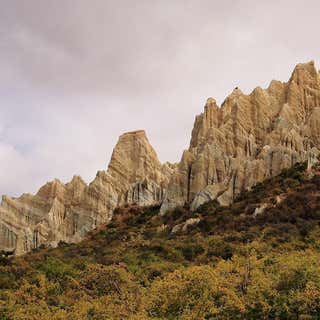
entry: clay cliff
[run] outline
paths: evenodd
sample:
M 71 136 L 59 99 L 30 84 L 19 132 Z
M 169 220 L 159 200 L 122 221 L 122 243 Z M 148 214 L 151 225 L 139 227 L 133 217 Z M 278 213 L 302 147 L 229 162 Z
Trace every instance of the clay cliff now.
M 123 134 L 115 147 L 107 170 L 98 172 L 94 180 L 88 185 L 77 175 L 69 183 L 63 184 L 58 179 L 48 183 L 40 189 L 36 195 L 25 194 L 18 198 L 3 196 L 0 212 L 0 249 L 15 251 L 15 254 L 22 254 L 43 244 L 56 245 L 59 241 L 74 242 L 80 241 L 86 233 L 99 225 L 110 221 L 115 208 L 129 204 L 148 205 L 160 204 L 162 214 L 177 206 L 188 204 L 194 210 L 207 201 L 215 199 L 223 205 L 229 205 L 242 190 L 250 189 L 255 184 L 271 176 L 277 175 L 282 169 L 293 166 L 296 162 L 307 161 L 310 167 L 318 159 L 320 147 L 320 76 L 313 62 L 297 65 L 287 83 L 272 81 L 267 89 L 257 88 L 248 96 L 236 87 L 219 108 L 213 98 L 208 99 L 203 113 L 196 117 L 189 148 L 183 152 L 181 160 L 177 165 L 161 164 L 144 131 L 136 131 Z
M 172 169 L 169 164 L 162 165 L 159 161 L 155 152 L 148 140 L 144 131 L 135 131 L 121 135 L 115 147 L 107 170 L 98 172 L 94 180 L 88 185 L 78 176 L 73 177 L 71 182 L 64 184 L 57 179 L 44 185 L 35 195 L 25 194 L 18 198 L 3 196 L 0 208 L 0 248 L 6 250 L 15 250 L 15 254 L 21 254 L 39 246 L 43 244 L 57 245 L 58 241 L 73 242 L 79 242 L 86 233 L 101 224 L 106 223 L 111 219 L 113 211 L 116 207 L 132 203 L 143 205 L 158 204 L 162 202 Z
M 196 117 L 189 148 L 183 154 L 177 169 L 171 178 L 161 211 L 163 213 L 172 208 L 189 202 L 194 210 L 206 201 L 216 199 L 223 205 L 230 204 L 240 192 L 269 177 L 279 174 L 282 169 L 292 166 L 297 162 L 309 160 L 309 164 L 316 159 L 319 152 L 320 142 L 320 77 L 313 62 L 297 65 L 290 79 L 287 83 L 272 81 L 267 89 L 257 88 L 249 95 L 244 94 L 237 88 L 227 97 L 220 108 L 212 98 L 208 99 L 203 113 Z

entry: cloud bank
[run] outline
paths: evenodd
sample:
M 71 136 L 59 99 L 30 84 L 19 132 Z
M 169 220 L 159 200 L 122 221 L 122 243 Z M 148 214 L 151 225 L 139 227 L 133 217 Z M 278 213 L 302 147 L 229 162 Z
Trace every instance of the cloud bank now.
M 178 161 L 182 152 L 188 145 L 195 114 L 201 112 L 207 97 L 213 96 L 220 104 L 236 85 L 248 94 L 257 84 L 265 88 L 272 79 L 287 80 L 295 64 L 313 59 L 317 61 L 320 50 L 318 39 L 320 2 L 311 0 L 306 3 L 294 0 L 267 1 L 239 0 L 235 1 L 195 0 L 147 0 L 132 1 L 126 0 L 67 0 L 63 1 L 45 0 L 0 0 L 0 194 L 18 195 L 23 192 L 35 192 L 41 185 L 55 177 L 67 182 L 75 174 L 79 174 L 88 182 L 94 177 L 97 170 L 106 168 L 114 145 L 120 133 L 136 129 L 145 129 L 161 160 Z

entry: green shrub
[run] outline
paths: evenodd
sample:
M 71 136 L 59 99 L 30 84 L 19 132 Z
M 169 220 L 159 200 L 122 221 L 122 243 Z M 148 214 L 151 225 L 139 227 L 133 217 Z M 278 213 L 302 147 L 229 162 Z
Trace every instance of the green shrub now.
M 181 250 L 181 251 L 184 258 L 189 261 L 194 261 L 197 256 L 205 252 L 205 250 L 202 245 L 195 243 L 188 243 L 178 248 Z
M 65 280 L 69 277 L 71 277 L 75 276 L 76 272 L 77 271 L 73 270 L 71 266 L 65 263 L 57 258 L 53 257 L 48 257 L 44 262 L 39 265 L 39 270 L 44 273 L 49 280 L 57 281 L 61 281 L 61 282 Z

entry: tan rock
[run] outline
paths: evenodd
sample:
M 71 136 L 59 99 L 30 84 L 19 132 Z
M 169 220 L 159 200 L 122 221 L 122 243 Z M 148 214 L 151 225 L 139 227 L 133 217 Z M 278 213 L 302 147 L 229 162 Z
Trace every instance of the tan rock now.
M 259 207 L 255 208 L 255 210 L 253 214 L 254 217 L 256 217 L 256 216 L 265 212 L 265 208 L 266 209 L 268 208 L 268 204 L 266 203 L 262 203 Z
M 208 99 L 203 113 L 196 117 L 189 149 L 184 152 L 180 163 L 170 180 L 167 193 L 161 209 L 162 214 L 178 205 L 190 203 L 193 210 L 208 200 L 217 199 L 221 204 L 226 205 L 233 201 L 240 192 L 269 177 L 280 173 L 282 169 L 287 168 L 300 161 L 315 161 L 320 145 L 320 78 L 313 62 L 303 64 L 299 64 L 295 69 L 288 83 L 272 81 L 267 89 L 256 88 L 250 95 L 244 94 L 237 88 L 227 97 L 219 109 L 213 98 Z
M 156 153 L 150 144 L 143 130 L 126 133 L 121 135 L 112 155 L 107 171 L 114 180 L 114 186 L 117 193 L 119 194 L 118 205 L 134 203 L 141 205 L 148 205 L 161 202 L 167 185 L 169 181 L 172 170 L 167 164 L 162 165 L 158 159 Z
M 115 147 L 107 170 L 98 172 L 94 180 L 88 185 L 77 175 L 67 185 L 55 180 L 42 187 L 36 195 L 25 194 L 18 198 L 4 196 L 0 208 L 0 249 L 15 250 L 16 254 L 21 254 L 43 244 L 55 246 L 59 241 L 74 242 L 80 241 L 88 231 L 110 220 L 116 207 L 128 204 L 148 205 L 161 204 L 161 213 L 165 214 L 169 209 L 189 203 L 193 211 L 207 201 L 216 199 L 221 205 L 228 205 L 244 190 L 249 189 L 258 182 L 276 174 L 300 161 L 308 161 L 308 168 L 318 161 L 320 146 L 320 77 L 313 62 L 296 65 L 288 84 L 273 80 L 267 89 L 257 88 L 248 96 L 237 88 L 227 97 L 220 108 L 212 97 L 207 100 L 203 113 L 196 117 L 189 148 L 183 152 L 181 160 L 178 164 L 160 163 L 143 130 L 135 131 L 121 135 Z M 183 224 L 175 229 L 182 230 Z
M 13 198 L 4 196 L 0 208 L 0 249 L 10 250 L 14 249 L 17 255 L 38 247 L 42 244 L 56 246 L 60 241 L 71 242 L 79 242 L 87 232 L 93 229 L 97 226 L 110 220 L 114 209 L 118 206 L 128 203 L 136 203 L 140 205 L 149 205 L 161 203 L 173 168 L 172 165 L 160 163 L 154 150 L 149 143 L 144 131 L 136 131 L 124 134 L 120 137 L 112 155 L 107 171 L 99 171 L 93 181 L 88 186 L 80 177 L 76 176 L 68 183 L 64 184 L 57 179 L 42 186 L 36 195 L 23 195 L 18 198 Z
M 191 227 L 197 225 L 201 221 L 200 218 L 189 218 L 184 222 L 176 225 L 172 228 L 171 233 L 173 234 L 181 232 L 186 232 L 190 226 Z

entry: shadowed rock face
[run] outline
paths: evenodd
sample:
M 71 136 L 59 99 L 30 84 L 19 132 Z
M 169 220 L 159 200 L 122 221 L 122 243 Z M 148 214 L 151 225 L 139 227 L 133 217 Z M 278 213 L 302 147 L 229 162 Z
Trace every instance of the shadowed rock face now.
M 93 181 L 88 185 L 79 177 L 74 177 L 71 182 L 64 184 L 57 180 L 52 181 L 41 188 L 36 195 L 25 194 L 18 198 L 4 196 L 0 209 L 0 248 L 7 250 L 15 249 L 15 254 L 21 254 L 39 246 L 43 244 L 57 245 L 58 241 L 75 242 L 80 241 L 86 233 L 97 226 L 110 220 L 114 209 L 118 206 L 128 203 L 136 203 L 140 205 L 160 204 L 163 199 L 172 169 L 168 164 L 162 165 L 159 161 L 155 152 L 149 143 L 144 131 L 137 131 L 121 135 L 115 148 L 107 171 L 99 171 Z
M 208 98 L 203 113 L 196 117 L 189 149 L 184 152 L 177 169 L 171 178 L 166 196 L 161 209 L 163 213 L 169 209 L 189 202 L 193 210 L 208 200 L 216 199 L 222 204 L 229 204 L 240 192 L 269 177 L 277 174 L 283 169 L 291 166 L 298 162 L 313 159 L 317 156 L 320 145 L 320 78 L 313 62 L 297 65 L 288 83 L 272 81 L 267 89 L 256 88 L 250 95 L 245 95 L 237 88 L 227 97 L 219 109 L 214 99 Z
M 149 205 L 162 204 L 161 210 L 163 214 L 171 208 L 189 203 L 194 210 L 200 205 L 209 200 L 216 199 L 222 204 L 229 204 L 240 192 L 298 162 L 307 160 L 310 165 L 316 161 L 320 147 L 320 77 L 312 62 L 296 66 L 288 84 L 273 80 L 267 89 L 256 88 L 250 95 L 245 95 L 237 88 L 230 94 L 219 109 L 214 99 L 208 98 L 203 113 L 196 117 L 189 149 L 184 151 L 180 163 L 176 165 L 160 163 L 143 130 L 123 134 L 115 147 L 107 170 L 98 172 L 95 179 L 88 185 L 79 177 L 74 177 L 71 182 L 64 184 L 57 180 L 48 183 L 40 189 L 36 195 L 25 194 L 18 198 L 4 196 L 0 208 L 0 249 L 15 250 L 16 255 L 24 253 L 43 244 L 56 245 L 59 241 L 74 242 L 80 241 L 88 231 L 103 223 L 110 221 L 114 208 L 128 204 Z

